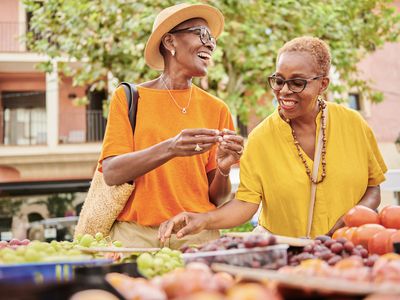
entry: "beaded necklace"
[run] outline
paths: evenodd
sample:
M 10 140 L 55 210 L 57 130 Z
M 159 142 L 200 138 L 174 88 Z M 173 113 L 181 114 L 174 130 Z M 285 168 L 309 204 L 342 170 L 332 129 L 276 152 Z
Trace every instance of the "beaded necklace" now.
M 308 176 L 313 183 L 316 184 L 323 182 L 326 176 L 326 141 L 327 143 L 326 133 L 325 111 L 326 103 L 321 99 L 323 98 L 318 98 L 318 103 L 320 111 L 322 111 L 321 119 L 322 133 L 322 144 L 321 159 L 322 169 L 321 178 L 319 181 L 318 178 L 314 180 L 310 169 L 305 158 L 301 151 L 300 144 L 297 139 L 295 132 L 291 124 L 291 120 L 283 117 L 284 120 L 288 123 L 291 128 L 291 131 L 298 154 L 304 165 Z M 280 115 L 283 116 L 281 112 L 279 111 Z

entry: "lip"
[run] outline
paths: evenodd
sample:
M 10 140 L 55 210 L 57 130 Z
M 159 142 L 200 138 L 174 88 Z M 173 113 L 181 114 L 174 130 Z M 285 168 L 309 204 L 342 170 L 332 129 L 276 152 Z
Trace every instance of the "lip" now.
M 279 102 L 281 108 L 286 111 L 291 111 L 295 109 L 296 109 L 298 102 L 294 100 L 290 99 L 280 99 Z M 291 101 L 296 103 L 292 106 L 288 106 L 283 103 L 283 101 Z

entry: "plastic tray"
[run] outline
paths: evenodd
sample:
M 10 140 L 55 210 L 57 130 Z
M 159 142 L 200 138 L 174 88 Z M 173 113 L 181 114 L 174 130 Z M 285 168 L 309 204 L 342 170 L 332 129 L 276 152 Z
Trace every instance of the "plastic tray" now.
M 213 251 L 190 253 L 184 253 L 183 255 L 185 263 L 194 262 L 203 262 L 209 265 L 213 263 L 224 263 L 238 266 L 256 268 L 272 269 L 274 270 L 286 265 L 287 265 L 287 250 L 289 246 L 285 244 L 280 244 L 265 247 L 245 248 Z
M 75 268 L 85 266 L 110 264 L 112 263 L 112 259 L 90 259 L 92 260 L 69 261 L 42 263 L 17 264 L 9 265 L 0 265 L 0 282 L 21 283 L 25 283 L 30 282 L 37 283 L 52 282 L 56 281 L 60 282 L 64 281 L 68 281 L 74 278 L 74 272 Z

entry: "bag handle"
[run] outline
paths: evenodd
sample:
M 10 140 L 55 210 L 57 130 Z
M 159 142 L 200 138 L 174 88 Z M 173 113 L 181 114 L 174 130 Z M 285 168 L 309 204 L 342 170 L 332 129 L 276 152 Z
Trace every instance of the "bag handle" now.
M 318 176 L 318 171 L 320 163 L 323 142 L 322 141 L 323 138 L 322 133 L 322 124 L 321 124 L 319 132 L 317 146 L 315 150 L 312 178 L 316 181 L 316 180 Z M 312 222 L 313 222 L 313 216 L 315 203 L 316 193 L 317 184 L 312 181 L 311 182 L 310 205 L 308 217 L 307 231 L 306 238 L 310 238 Z M 324 114 L 325 118 L 325 124 L 327 124 L 328 116 L 328 109 L 327 104 L 322 112 Z
M 124 89 L 126 97 L 128 108 L 128 116 L 131 126 L 133 134 L 134 133 L 136 125 L 136 118 L 138 102 L 139 95 L 137 89 L 135 85 L 127 82 L 122 82 L 118 85 L 120 86 L 122 85 Z

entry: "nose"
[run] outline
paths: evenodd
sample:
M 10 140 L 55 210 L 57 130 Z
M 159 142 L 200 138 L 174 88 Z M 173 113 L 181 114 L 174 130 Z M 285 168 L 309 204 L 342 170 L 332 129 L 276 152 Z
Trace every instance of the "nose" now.
M 289 94 L 293 93 L 292 92 L 289 88 L 287 82 L 285 82 L 282 88 L 279 92 L 279 93 L 284 95 Z
M 211 42 L 209 39 L 205 45 L 209 50 L 213 52 L 215 50 L 216 46 L 216 44 Z

